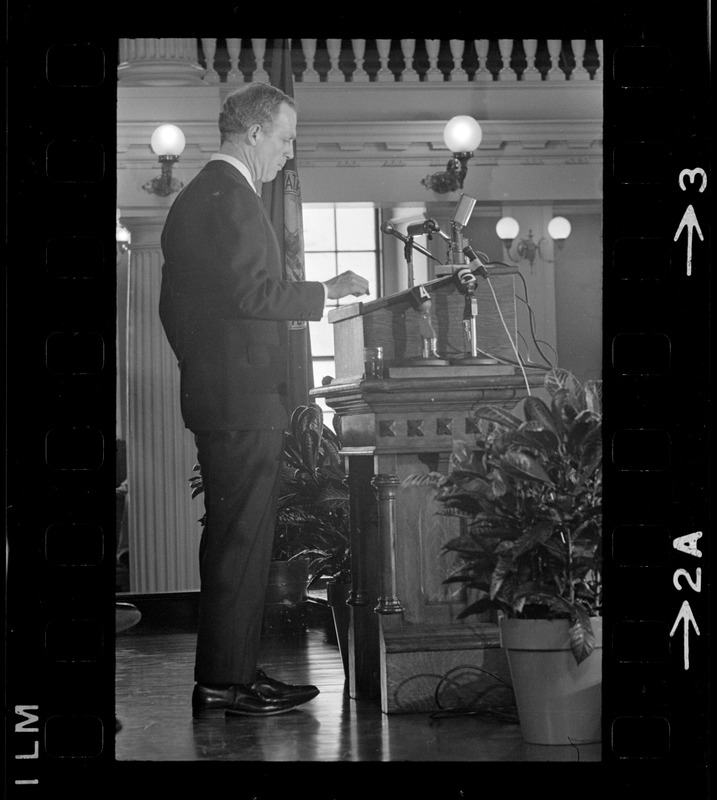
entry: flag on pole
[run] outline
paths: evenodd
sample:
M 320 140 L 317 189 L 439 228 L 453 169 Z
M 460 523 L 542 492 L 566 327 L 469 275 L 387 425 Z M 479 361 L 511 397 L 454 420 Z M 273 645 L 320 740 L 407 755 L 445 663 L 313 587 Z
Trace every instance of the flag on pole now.
M 285 280 L 305 280 L 303 230 L 300 185 L 295 157 L 287 161 L 282 170 L 273 181 L 262 186 L 262 199 L 276 231 L 283 257 Z M 313 372 L 309 329 L 307 321 L 297 321 L 289 324 L 289 373 L 288 382 L 290 410 L 310 402 L 309 391 L 313 386 Z M 273 49 L 270 71 L 271 84 L 293 98 L 293 76 L 291 66 L 291 39 L 275 39 Z

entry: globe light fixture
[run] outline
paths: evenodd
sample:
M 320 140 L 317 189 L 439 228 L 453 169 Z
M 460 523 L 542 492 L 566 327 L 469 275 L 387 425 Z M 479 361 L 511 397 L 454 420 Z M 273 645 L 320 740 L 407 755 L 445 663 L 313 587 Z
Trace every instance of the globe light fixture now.
M 522 260 L 528 260 L 532 272 L 536 256 L 546 263 L 553 262 L 543 254 L 542 247 L 548 240 L 542 236 L 537 242 L 533 239 L 533 233 L 530 229 L 527 237 L 519 240 L 515 245 L 513 252 L 511 250 L 520 230 L 517 220 L 511 217 L 502 217 L 496 225 L 496 233 L 503 243 L 507 255 L 515 264 Z M 565 217 L 557 216 L 552 218 L 547 227 L 548 234 L 558 249 L 562 248 L 565 240 L 571 234 L 571 224 Z
M 147 182 L 143 187 L 145 191 L 165 197 L 180 190 L 183 184 L 172 176 L 173 165 L 177 162 L 185 147 L 186 141 L 184 133 L 178 126 L 171 124 L 164 124 L 159 126 L 153 131 L 150 141 L 151 148 L 158 157 L 162 170 L 161 175 Z
M 131 233 L 120 221 L 121 212 L 119 208 L 116 208 L 116 242 L 119 248 L 122 252 L 126 252 L 129 248 L 131 243 Z
M 482 137 L 482 130 L 478 122 L 472 117 L 465 115 L 458 115 L 450 119 L 444 128 L 443 137 L 447 148 L 453 153 L 447 164 L 446 171 L 427 176 L 420 182 L 427 188 L 439 193 L 445 193 L 462 189 L 467 171 L 467 163 L 481 143 Z

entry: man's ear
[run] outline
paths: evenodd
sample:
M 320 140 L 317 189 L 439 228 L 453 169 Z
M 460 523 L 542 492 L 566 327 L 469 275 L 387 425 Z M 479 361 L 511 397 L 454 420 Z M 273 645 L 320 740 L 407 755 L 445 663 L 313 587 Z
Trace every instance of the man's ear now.
M 255 124 L 248 129 L 247 134 L 247 139 L 250 145 L 255 146 L 258 142 L 258 137 L 262 131 L 261 125 Z

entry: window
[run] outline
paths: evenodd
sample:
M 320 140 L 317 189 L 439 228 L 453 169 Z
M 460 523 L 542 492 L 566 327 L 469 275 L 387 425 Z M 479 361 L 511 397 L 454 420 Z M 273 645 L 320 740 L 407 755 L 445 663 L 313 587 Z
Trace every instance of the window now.
M 305 275 L 307 280 L 325 281 L 349 269 L 366 278 L 369 283 L 370 295 L 361 297 L 362 302 L 379 297 L 380 259 L 378 228 L 378 210 L 370 203 L 304 203 L 302 208 L 305 260 Z M 312 353 L 314 386 L 320 387 L 325 376 L 335 376 L 333 329 L 326 312 L 321 322 L 309 322 Z M 318 397 L 317 402 L 323 408 L 326 424 L 332 427 L 333 411 Z M 355 302 L 356 298 L 349 297 L 338 301 L 330 300 L 327 305 L 335 307 Z

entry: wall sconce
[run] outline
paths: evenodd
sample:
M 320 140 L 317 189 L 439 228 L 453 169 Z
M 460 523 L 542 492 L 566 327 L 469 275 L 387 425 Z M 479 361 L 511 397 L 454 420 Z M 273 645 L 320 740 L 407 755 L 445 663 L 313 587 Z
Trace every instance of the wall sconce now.
M 178 160 L 185 147 L 186 142 L 184 134 L 180 128 L 171 124 L 163 124 L 156 128 L 152 134 L 150 144 L 161 165 L 161 175 L 149 181 L 142 187 L 145 191 L 165 197 L 180 190 L 184 184 L 172 177 L 172 167 Z
M 545 257 L 542 252 L 542 245 L 547 241 L 544 236 L 536 242 L 533 238 L 532 230 L 529 230 L 528 237 L 518 241 L 515 247 L 515 254 L 510 254 L 514 239 L 519 235 L 519 223 L 513 217 L 502 217 L 496 225 L 496 233 L 503 242 L 508 256 L 515 264 L 524 259 L 528 261 L 532 272 L 536 254 L 546 263 L 552 263 L 552 260 Z M 565 217 L 557 216 L 548 223 L 548 233 L 558 249 L 562 248 L 565 240 L 571 233 L 571 224 Z
M 116 208 L 116 242 L 119 248 L 122 252 L 126 252 L 129 248 L 131 243 L 131 232 L 120 222 L 120 209 Z
M 425 187 L 441 194 L 462 189 L 464 180 L 467 173 L 467 163 L 474 151 L 479 146 L 482 139 L 482 130 L 478 122 L 470 116 L 461 115 L 450 118 L 443 131 L 444 142 L 453 155 L 449 160 L 445 172 L 437 173 L 427 176 L 421 182 Z

